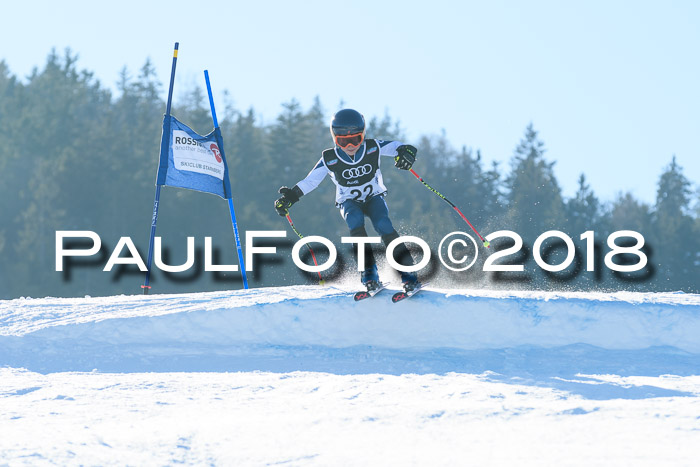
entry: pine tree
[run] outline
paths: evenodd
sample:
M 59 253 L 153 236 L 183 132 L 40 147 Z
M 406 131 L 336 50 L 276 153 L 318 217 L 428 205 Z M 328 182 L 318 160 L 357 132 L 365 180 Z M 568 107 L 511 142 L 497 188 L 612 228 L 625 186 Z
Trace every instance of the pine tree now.
M 661 176 L 658 184 L 656 204 L 652 221 L 654 247 L 656 251 L 655 258 L 655 263 L 659 269 L 658 274 L 658 282 L 664 288 L 689 290 L 693 287 L 697 288 L 700 281 L 700 268 L 695 262 L 697 252 L 700 247 L 697 237 L 693 235 L 693 220 L 690 214 L 691 183 L 682 173 L 682 168 L 678 165 L 674 156 L 670 164 Z
M 312 107 L 306 112 L 305 119 L 309 134 L 308 149 L 311 153 L 320 155 L 322 150 L 332 146 L 332 141 L 328 126 L 328 120 L 325 115 L 325 111 L 318 96 L 315 96 Z
M 213 128 L 213 123 L 209 103 L 206 95 L 202 87 L 198 86 L 194 86 L 183 93 L 173 109 L 173 115 L 191 128 L 196 132 L 202 135 L 209 133 Z
M 366 120 L 366 133 L 367 137 L 383 140 L 403 140 L 404 137 L 400 128 L 400 125 L 398 121 L 393 121 L 389 115 L 385 114 L 380 121 L 375 115 L 367 120 L 367 116 L 365 116 Z
M 22 147 L 20 143 L 25 136 L 24 132 L 19 131 L 23 120 L 21 115 L 23 107 L 22 98 L 24 91 L 23 86 L 19 80 L 11 74 L 9 69 L 4 61 L 0 61 L 0 139 L 4 142 L 0 147 L 0 171 L 3 175 L 0 185 L 0 213 L 2 213 L 2 222 L 0 226 L 0 289 L 0 298 L 9 296 L 14 284 L 16 274 L 9 265 L 18 260 L 16 250 L 9 247 L 17 241 L 18 222 L 23 206 L 22 200 L 18 201 L 18 194 L 23 186 L 24 178 L 17 175 L 26 172 L 19 170 L 29 163 L 16 148 Z
M 508 189 L 507 200 L 507 219 L 510 224 L 508 228 L 515 231 L 525 239 L 532 241 L 543 232 L 553 229 L 559 230 L 563 229 L 564 213 L 564 205 L 561 194 L 561 190 L 555 177 L 553 171 L 554 162 L 547 162 L 544 158 L 544 143 L 538 139 L 538 134 L 530 123 L 525 132 L 525 136 L 516 149 L 512 161 L 512 170 L 505 183 Z
M 700 184 L 695 191 L 694 204 L 695 205 L 693 213 L 694 220 L 693 231 L 693 238 L 700 239 Z M 700 240 L 698 240 L 698 245 L 695 249 L 694 254 L 691 254 L 693 263 L 695 267 L 700 267 Z M 696 285 L 694 292 L 696 293 L 700 293 L 700 285 Z M 700 278 L 697 277 L 696 284 L 700 284 Z
M 622 230 L 632 230 L 643 233 L 647 230 L 651 224 L 651 208 L 648 204 L 638 201 L 631 193 L 627 192 L 618 194 L 615 200 L 610 207 L 608 215 L 611 232 Z
M 21 117 L 27 120 L 23 132 L 32 136 L 21 146 L 26 166 L 18 169 L 24 185 L 19 192 L 24 199 L 25 208 L 18 218 L 21 225 L 14 248 L 24 260 L 15 271 L 18 277 L 22 277 L 29 289 L 45 291 L 56 285 L 57 275 L 46 274 L 54 269 L 52 246 L 56 230 L 63 230 L 66 226 L 81 229 L 88 225 L 100 224 L 104 215 L 99 195 L 111 174 L 103 167 L 109 150 L 104 143 L 109 134 L 108 117 L 111 94 L 102 88 L 91 72 L 77 69 L 77 57 L 68 48 L 62 58 L 53 50 L 43 70 L 35 70 L 28 79 Z M 46 272 L 37 275 L 36 271 Z
M 151 214 L 151 207 L 142 201 L 153 196 L 155 177 L 159 161 L 160 135 L 165 107 L 165 102 L 160 98 L 159 93 L 162 87 L 156 76 L 151 63 L 147 60 L 141 70 L 137 79 L 133 80 L 125 67 L 121 70 L 118 85 L 120 93 L 112 104 L 109 118 L 110 136 L 106 143 L 110 153 L 118 157 L 107 157 L 108 166 L 113 172 L 112 182 L 129 189 L 135 195 L 123 198 L 111 197 L 106 200 L 109 204 L 108 210 L 113 214 L 110 228 L 115 229 L 123 223 L 123 216 L 128 213 L 140 213 L 147 219 Z
M 502 226 L 506 203 L 504 194 L 502 190 L 501 172 L 497 161 L 492 161 L 491 169 L 484 172 L 481 182 L 482 190 L 485 194 L 484 207 L 484 216 L 486 216 L 483 231 L 489 231 L 501 230 L 505 227 Z M 481 153 L 477 151 L 478 160 L 481 160 Z
M 566 212 L 569 234 L 574 238 L 578 238 L 579 235 L 588 230 L 597 230 L 600 220 L 602 212 L 600 202 L 586 182 L 585 174 L 581 174 L 578 181 L 578 189 L 573 198 L 569 199 L 566 203 Z
M 279 221 L 272 207 L 278 187 L 285 182 L 271 179 L 268 174 L 277 173 L 279 161 L 272 158 L 267 141 L 265 128 L 257 124 L 257 115 L 251 107 L 247 112 L 239 114 L 230 126 L 223 126 L 222 129 L 234 200 L 244 202 L 237 202 L 236 209 L 239 224 L 247 229 L 261 229 L 269 227 Z

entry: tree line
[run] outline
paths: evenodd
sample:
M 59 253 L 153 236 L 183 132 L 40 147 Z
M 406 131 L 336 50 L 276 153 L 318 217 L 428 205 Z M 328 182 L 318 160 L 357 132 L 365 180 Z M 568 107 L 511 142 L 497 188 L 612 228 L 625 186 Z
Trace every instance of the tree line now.
M 140 293 L 143 275 L 136 266 L 119 266 L 109 273 L 101 271 L 121 236 L 131 236 L 142 256 L 146 258 L 164 108 L 163 85 L 148 60 L 134 78 L 126 68 L 120 73 L 116 96 L 89 72 L 78 68 L 77 56 L 67 49 L 63 55 L 52 51 L 43 67 L 22 80 L 13 75 L 4 61 L 0 62 L 0 213 L 0 298 L 55 295 L 68 296 Z M 411 143 L 420 148 L 416 168 L 422 177 L 456 204 L 483 235 L 500 230 L 516 231 L 523 239 L 523 247 L 502 261 L 525 265 L 524 272 L 483 273 L 481 267 L 490 253 L 511 247 L 515 241 L 505 237 L 493 242 L 489 250 L 481 248 L 478 264 L 466 272 L 452 273 L 438 267 L 424 273 L 438 284 L 455 287 L 492 287 L 512 289 L 573 290 L 700 291 L 700 194 L 672 156 L 659 178 L 655 204 L 648 205 L 623 192 L 613 200 L 599 200 L 581 173 L 576 194 L 566 199 L 553 172 L 554 161 L 546 159 L 544 142 L 531 123 L 515 148 L 509 166 L 485 165 L 479 150 L 453 147 L 444 135 L 423 136 Z M 291 185 L 303 178 L 331 142 L 328 129 L 329 114 L 318 99 L 306 110 L 294 99 L 282 105 L 282 110 L 272 123 L 262 124 L 254 109 L 240 110 L 227 101 L 220 121 L 240 230 L 289 230 L 288 239 L 267 242 L 278 247 L 278 257 L 261 258 L 249 279 L 252 287 L 315 283 L 317 276 L 299 271 L 288 258 L 297 238 L 271 207 L 280 185 Z M 185 262 L 187 236 L 197 238 L 197 265 L 201 262 L 204 236 L 213 236 L 216 262 L 237 264 L 227 204 L 211 195 L 175 188 L 163 188 L 156 234 L 163 236 L 164 260 L 172 265 Z M 406 173 L 383 164 L 392 220 L 400 233 L 419 236 L 435 247 L 447 233 L 457 230 L 473 233 L 449 206 Z M 348 231 L 333 204 L 334 185 L 327 181 L 291 209 L 294 222 L 304 235 L 321 235 L 335 242 L 344 260 L 327 273 L 332 281 L 357 280 L 353 256 L 339 241 Z M 153 273 L 154 291 L 171 293 L 241 288 L 239 273 L 208 273 L 197 267 L 182 274 Z M 624 229 L 643 233 L 648 266 L 635 273 L 612 272 L 604 266 L 608 235 Z M 545 272 L 534 261 L 533 245 L 540 233 L 555 229 L 571 236 L 576 247 L 575 261 L 565 271 Z M 70 260 L 65 272 L 55 272 L 55 234 L 57 230 L 92 230 L 102 236 L 103 248 L 95 257 Z M 172 114 L 203 135 L 212 129 L 211 117 L 204 90 L 196 86 L 174 100 Z M 397 121 L 388 116 L 368 118 L 367 137 L 406 140 Z M 559 263 L 568 255 L 564 241 L 550 238 L 540 249 L 550 264 Z M 594 271 L 588 271 L 587 243 L 579 237 L 585 231 L 595 231 Z M 630 253 L 616 256 L 617 263 L 634 263 L 638 258 Z M 630 238 L 618 242 L 623 246 L 633 246 Z

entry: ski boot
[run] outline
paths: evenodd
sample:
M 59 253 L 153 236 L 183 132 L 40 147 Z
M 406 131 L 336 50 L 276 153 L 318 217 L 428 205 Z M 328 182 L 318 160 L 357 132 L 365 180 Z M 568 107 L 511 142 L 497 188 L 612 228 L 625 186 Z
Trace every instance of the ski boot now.
M 363 284 L 367 289 L 368 292 L 374 291 L 381 286 L 379 279 L 376 264 L 366 268 L 364 272 L 362 272 L 361 276 L 361 280 Z
M 415 289 L 415 288 L 420 286 L 420 282 L 418 282 L 417 278 L 417 274 L 411 273 L 401 272 L 401 276 L 404 292 L 409 293 Z
M 386 284 L 380 284 L 376 267 L 375 265 L 367 268 L 362 274 L 362 284 L 366 287 L 366 291 L 358 292 L 354 294 L 354 300 L 357 301 L 363 300 L 374 296 L 386 287 Z
M 417 280 L 417 275 L 414 273 L 401 273 L 402 279 L 403 291 L 395 293 L 392 297 L 392 302 L 397 303 L 405 299 L 414 295 L 419 292 L 424 285 Z

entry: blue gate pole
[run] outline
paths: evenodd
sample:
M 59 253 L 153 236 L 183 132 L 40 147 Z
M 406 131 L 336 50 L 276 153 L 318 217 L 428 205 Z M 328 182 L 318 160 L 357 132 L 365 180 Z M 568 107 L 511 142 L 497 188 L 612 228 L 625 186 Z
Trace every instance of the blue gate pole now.
M 249 289 L 248 284 L 242 251 L 238 229 L 237 224 L 233 202 L 231 197 L 228 200 L 230 215 L 233 227 L 234 234 L 239 261 L 242 277 L 243 281 L 244 289 Z
M 239 261 L 239 268 L 241 272 L 243 281 L 244 289 L 249 289 L 248 284 L 242 249 L 237 224 L 230 186 L 228 170 L 226 170 L 225 177 L 226 177 L 225 184 L 228 188 L 226 193 L 229 209 Z M 218 121 L 216 115 L 209 77 L 208 70 L 205 70 L 204 72 L 207 89 L 211 110 L 212 117 L 215 130 L 219 129 Z M 225 155 L 223 149 L 223 145 L 221 145 L 220 150 L 225 160 Z
M 174 79 L 179 45 L 176 41 L 174 48 L 171 74 L 165 115 L 164 120 L 163 133 L 161 141 L 161 156 L 158 163 L 162 164 L 162 155 L 163 151 L 168 149 L 170 145 L 170 118 Z M 147 261 L 147 269 L 145 277 L 144 285 L 141 286 L 143 290 L 144 295 L 149 293 L 151 286 L 149 285 L 153 254 L 154 240 L 155 235 L 161 187 L 157 182 L 156 187 L 149 242 L 149 249 Z

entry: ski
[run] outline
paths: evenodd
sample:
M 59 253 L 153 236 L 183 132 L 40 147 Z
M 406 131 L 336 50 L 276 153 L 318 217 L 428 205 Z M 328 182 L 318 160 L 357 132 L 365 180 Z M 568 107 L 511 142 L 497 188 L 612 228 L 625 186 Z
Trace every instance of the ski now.
M 416 294 L 426 286 L 429 284 L 427 283 L 418 283 L 415 288 L 408 292 L 402 291 L 395 293 L 392 297 L 392 302 L 395 303 L 411 297 Z
M 378 288 L 368 291 L 367 290 L 363 291 L 356 292 L 354 295 L 354 301 L 358 301 L 373 297 L 374 296 L 389 285 L 389 283 L 380 283 Z

